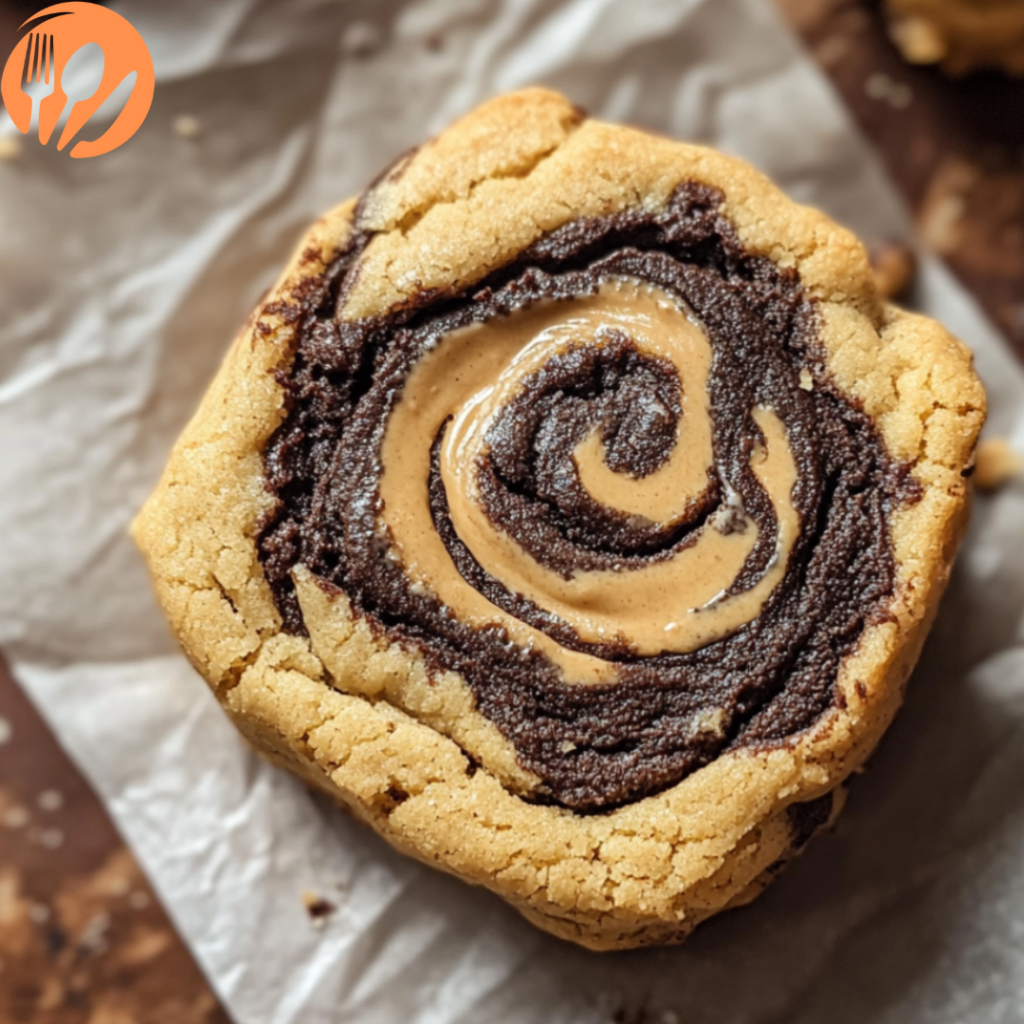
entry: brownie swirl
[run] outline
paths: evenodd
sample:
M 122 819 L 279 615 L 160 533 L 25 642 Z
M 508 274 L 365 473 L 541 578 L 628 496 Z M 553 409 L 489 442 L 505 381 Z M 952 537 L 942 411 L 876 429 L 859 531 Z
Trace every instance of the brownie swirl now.
M 389 638 L 421 649 L 434 671 L 458 671 L 474 694 L 477 709 L 512 742 L 519 762 L 541 781 L 534 795 L 580 811 L 600 810 L 654 793 L 735 747 L 786 742 L 834 704 L 838 666 L 893 593 L 895 569 L 887 522 L 894 509 L 915 496 L 906 473 L 889 458 L 872 421 L 830 382 L 818 338 L 818 316 L 796 275 L 746 251 L 719 210 L 721 196 L 705 185 L 680 185 L 666 209 L 577 221 L 552 232 L 463 295 L 422 293 L 413 304 L 364 321 L 339 317 L 363 244 L 358 235 L 322 280 L 301 321 L 294 360 L 277 376 L 288 397 L 288 413 L 264 451 L 267 484 L 279 502 L 259 536 L 259 554 L 287 630 L 305 631 L 290 572 L 299 563 L 349 596 L 353 609 Z

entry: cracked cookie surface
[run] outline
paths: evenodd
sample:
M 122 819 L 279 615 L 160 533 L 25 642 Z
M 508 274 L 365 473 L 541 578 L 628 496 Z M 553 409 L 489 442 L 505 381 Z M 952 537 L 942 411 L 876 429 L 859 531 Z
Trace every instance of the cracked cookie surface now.
M 499 893 L 545 930 L 597 949 L 680 941 L 706 916 L 748 900 L 840 810 L 842 781 L 865 760 L 893 715 L 946 581 L 965 520 L 967 468 L 985 411 L 966 349 L 935 323 L 880 302 L 862 245 L 818 212 L 794 205 L 752 168 L 713 151 L 591 121 L 556 94 L 531 89 L 488 103 L 386 171 L 367 192 L 316 222 L 278 284 L 239 336 L 134 528 L 163 605 L 184 648 L 244 735 L 266 756 L 335 796 L 400 850 Z M 436 414 L 482 442 L 465 484 L 460 461 L 445 462 L 445 432 L 425 433 L 410 509 L 395 511 L 405 478 L 388 468 L 387 431 L 431 353 L 473 352 L 522 312 L 553 321 L 527 335 L 546 338 L 533 375 L 501 377 L 508 398 L 475 427 L 462 399 Z M 674 652 L 649 654 L 644 615 L 613 638 L 573 587 L 590 574 L 692 570 L 712 542 L 737 565 L 696 632 L 666 620 Z M 707 416 L 709 465 L 693 476 L 692 500 L 651 517 L 627 511 L 634 490 L 659 509 L 656 484 Z M 850 608 L 812 637 L 791 633 L 805 579 L 847 579 Z M 608 321 L 608 281 L 633 303 L 619 335 L 558 340 L 558 321 L 592 306 Z M 734 650 L 733 682 L 709 689 L 701 652 Z M 778 670 L 757 674 L 768 648 L 749 639 L 774 615 Z M 701 405 L 704 394 L 743 393 L 744 406 L 725 417 L 725 397 Z M 502 598 L 500 565 L 530 572 Z M 432 544 L 443 579 L 418 566 Z M 693 377 L 707 348 L 707 388 Z M 877 551 L 858 569 L 853 548 Z

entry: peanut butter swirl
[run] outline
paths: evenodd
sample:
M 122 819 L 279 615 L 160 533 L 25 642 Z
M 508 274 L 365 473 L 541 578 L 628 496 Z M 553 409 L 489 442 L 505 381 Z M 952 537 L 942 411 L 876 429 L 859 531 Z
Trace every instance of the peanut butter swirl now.
M 477 708 L 509 738 L 522 765 L 542 781 L 533 797 L 592 812 L 655 792 L 738 745 L 785 743 L 833 703 L 838 665 L 892 592 L 894 571 L 886 516 L 912 496 L 903 471 L 890 461 L 871 421 L 832 385 L 816 338 L 817 315 L 795 275 L 743 250 L 710 188 L 684 184 L 663 212 L 638 210 L 560 228 L 463 295 L 423 295 L 419 305 L 353 323 L 343 318 L 346 289 L 359 268 L 359 239 L 328 274 L 331 303 L 306 310 L 293 365 L 279 377 L 289 397 L 289 413 L 264 452 L 268 484 L 280 501 L 259 539 L 261 558 L 287 629 L 304 630 L 290 572 L 299 563 L 348 596 L 354 610 L 383 635 L 421 651 L 434 671 L 458 671 L 474 694 Z
M 408 576 L 473 627 L 501 626 L 518 645 L 536 647 L 562 669 L 565 682 L 606 682 L 617 677 L 614 664 L 564 647 L 490 602 L 461 577 L 433 522 L 427 487 L 433 442 L 443 432 L 440 467 L 453 528 L 480 566 L 509 590 L 533 602 L 572 628 L 581 644 L 615 643 L 640 656 L 693 650 L 733 633 L 756 615 L 783 576 L 800 521 L 789 496 L 797 476 L 782 423 L 770 408 L 754 408 L 752 417 L 768 444 L 758 442 L 751 454 L 751 469 L 771 503 L 779 525 L 775 555 L 754 587 L 732 594 L 732 586 L 755 548 L 760 530 L 737 506 L 728 504 L 662 558 L 609 568 L 575 570 L 567 577 L 536 559 L 486 515 L 476 477 L 489 456 L 488 431 L 507 402 L 530 391 L 531 379 L 553 356 L 584 345 L 602 349 L 615 339 L 626 339 L 637 353 L 661 361 L 684 382 L 673 447 L 661 467 L 641 477 L 608 467 L 599 424 L 571 449 L 571 469 L 592 499 L 620 513 L 670 527 L 685 522 L 715 481 L 707 378 L 712 359 L 711 344 L 684 305 L 660 289 L 637 281 L 604 281 L 593 296 L 539 303 L 494 322 L 470 325 L 447 334 L 414 368 L 387 425 L 381 453 L 382 520 Z

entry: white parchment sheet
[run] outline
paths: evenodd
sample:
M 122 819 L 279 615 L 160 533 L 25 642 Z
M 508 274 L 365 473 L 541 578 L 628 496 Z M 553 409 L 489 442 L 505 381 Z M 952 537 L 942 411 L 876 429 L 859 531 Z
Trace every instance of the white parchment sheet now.
M 138 0 L 117 5 L 151 45 L 159 82 L 147 125 L 119 151 L 79 162 L 27 140 L 21 158 L 0 165 L 0 640 L 32 697 L 104 798 L 232 1014 L 244 1023 L 550 1024 L 608 1021 L 621 1008 L 670 1024 L 876 1024 L 1020 1024 L 1024 1011 L 1024 487 L 978 500 L 969 541 L 900 718 L 854 788 L 843 821 L 753 906 L 705 924 L 685 948 L 595 956 L 538 933 L 494 897 L 394 855 L 380 840 L 248 752 L 169 637 L 126 529 L 237 327 L 313 216 L 363 187 L 391 158 L 492 93 L 539 81 L 563 90 L 594 114 L 717 145 L 755 162 L 796 198 L 819 205 L 869 239 L 902 235 L 907 215 L 835 97 L 764 0 L 428 0 L 424 2 L 301 0 Z M 1024 373 L 946 270 L 926 260 L 919 301 L 974 346 L 993 406 L 989 432 L 1024 442 Z M 313 929 L 299 898 L 308 889 L 339 904 L 323 930 Z M 201 135 L 185 139 L 171 128 L 182 113 L 199 119 Z

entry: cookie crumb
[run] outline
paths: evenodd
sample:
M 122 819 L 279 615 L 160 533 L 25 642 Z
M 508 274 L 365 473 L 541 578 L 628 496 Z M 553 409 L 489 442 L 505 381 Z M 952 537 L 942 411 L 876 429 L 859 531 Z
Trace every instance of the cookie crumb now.
M 0 161 L 12 161 L 17 159 L 22 153 L 22 142 L 19 136 L 13 135 L 0 136 Z
M 195 116 L 188 114 L 180 114 L 174 118 L 173 124 L 173 128 L 176 134 L 181 138 L 192 139 L 198 137 L 202 131 L 202 127 L 201 123 Z
M 63 832 L 58 828 L 41 828 L 35 836 L 31 836 L 32 841 L 37 843 L 46 850 L 54 850 L 63 845 Z
M 59 810 L 64 805 L 64 798 L 62 793 L 57 790 L 52 789 L 48 789 L 41 792 L 37 799 L 37 804 L 42 811 L 52 812 Z
M 577 748 L 576 744 L 567 740 L 563 740 L 560 746 L 560 752 L 565 754 L 574 752 Z
M 112 897 L 123 897 L 127 895 L 130 889 L 130 881 L 124 876 L 118 875 L 110 879 L 108 886 L 108 891 Z
M 724 736 L 724 726 L 726 719 L 726 712 L 721 708 L 708 708 L 698 713 L 691 722 L 690 729 L 691 736 L 701 733 L 719 736 Z
M 4 812 L 2 820 L 3 825 L 10 829 L 20 829 L 27 825 L 30 820 L 30 813 L 23 807 L 16 805 L 9 808 Z
M 148 893 L 142 890 L 136 890 L 129 895 L 128 902 L 130 907 L 135 910 L 142 910 L 148 907 L 151 901 Z
M 962 222 L 967 207 L 963 195 L 952 193 L 941 196 L 930 202 L 926 202 L 919 221 L 920 231 L 925 240 L 940 254 L 949 254 L 959 245 L 962 231 Z
M 885 74 L 880 72 L 872 75 L 865 81 L 865 92 L 869 98 L 881 100 L 887 97 L 892 80 Z
M 926 19 L 918 17 L 910 17 L 897 20 L 890 26 L 890 36 L 908 63 L 922 65 L 938 63 L 947 56 L 949 48 L 947 42 L 934 24 Z
M 88 920 L 80 938 L 78 944 L 81 949 L 89 953 L 100 954 L 106 951 L 107 947 L 106 935 L 111 923 L 110 915 L 105 912 L 98 912 Z
M 64 841 L 64 833 L 59 828 L 49 828 L 42 831 L 39 837 L 39 843 L 45 848 L 49 850 L 54 850 L 60 847 Z
M 869 255 L 875 284 L 880 296 L 886 300 L 898 299 L 908 291 L 916 275 L 917 269 L 916 255 L 908 245 L 897 241 L 887 241 L 873 248 Z
M 913 98 L 913 92 L 906 84 L 896 81 L 883 72 L 878 72 L 868 77 L 865 83 L 865 92 L 869 98 L 886 102 L 895 109 L 900 110 L 906 109 L 910 104 Z
M 982 441 L 978 446 L 976 454 L 975 470 L 973 478 L 978 489 L 985 492 L 994 492 L 1024 472 L 1024 458 L 1003 438 L 990 438 Z
M 802 368 L 799 377 L 799 387 L 806 391 L 812 391 L 814 387 L 813 377 L 810 371 L 806 368 Z
M 326 922 L 326 919 L 338 910 L 336 904 L 310 891 L 304 891 L 301 896 L 302 902 L 309 916 L 315 927 L 322 928 Z
M 41 925 L 46 923 L 51 918 L 51 910 L 46 904 L 40 903 L 32 903 L 28 909 L 28 917 L 34 924 Z

